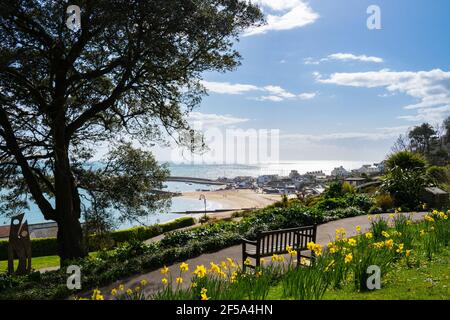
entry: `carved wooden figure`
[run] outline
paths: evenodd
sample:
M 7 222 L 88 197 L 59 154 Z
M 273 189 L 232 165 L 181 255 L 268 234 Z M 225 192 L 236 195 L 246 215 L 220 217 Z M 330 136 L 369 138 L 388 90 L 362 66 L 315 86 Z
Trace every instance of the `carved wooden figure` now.
M 27 221 L 23 222 L 24 213 L 19 215 L 11 218 L 11 222 L 9 238 L 8 253 L 8 274 L 14 274 L 21 275 L 29 273 L 31 270 L 31 243 L 28 225 Z M 18 266 L 15 272 L 14 270 L 14 259 L 16 256 L 18 259 Z

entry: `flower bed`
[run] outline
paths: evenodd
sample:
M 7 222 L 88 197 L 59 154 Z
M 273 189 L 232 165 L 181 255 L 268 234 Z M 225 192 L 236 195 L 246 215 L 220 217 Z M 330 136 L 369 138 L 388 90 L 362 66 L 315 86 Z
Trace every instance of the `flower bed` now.
M 369 266 L 379 266 L 382 280 L 387 276 L 395 265 L 402 263 L 408 268 L 416 268 L 423 258 L 431 262 L 434 256 L 447 249 L 450 242 L 450 209 L 447 213 L 435 211 L 425 216 L 424 220 L 416 224 L 403 215 L 394 214 L 387 220 L 377 217 L 371 219 L 371 231 L 364 234 L 361 233 L 361 228 L 357 227 L 358 237 L 347 238 L 345 229 L 336 229 L 336 241 L 328 243 L 327 249 L 316 243 L 309 243 L 308 248 L 316 254 L 312 264 L 307 260 L 302 261 L 303 268 L 296 268 L 293 260 L 297 253 L 291 248 L 287 248 L 289 252 L 288 262 L 283 256 L 274 255 L 269 263 L 263 259 L 262 266 L 254 271 L 244 272 L 231 258 L 216 264 L 212 262 L 208 268 L 203 265 L 196 266 L 189 275 L 189 266 L 184 262 L 178 271 L 164 267 L 160 272 L 165 275 L 162 281 L 164 289 L 149 296 L 143 295 L 141 287 L 124 290 L 113 289 L 113 299 L 184 299 L 199 300 L 216 299 L 220 300 L 259 299 L 266 299 L 274 287 L 282 288 L 280 298 L 291 299 L 321 299 L 328 290 L 351 285 L 355 292 L 363 292 L 374 288 L 368 288 Z M 191 277 L 191 285 L 188 289 L 182 286 L 187 277 Z M 100 292 L 96 291 L 93 298 L 103 298 Z M 380 224 L 384 229 L 380 231 Z

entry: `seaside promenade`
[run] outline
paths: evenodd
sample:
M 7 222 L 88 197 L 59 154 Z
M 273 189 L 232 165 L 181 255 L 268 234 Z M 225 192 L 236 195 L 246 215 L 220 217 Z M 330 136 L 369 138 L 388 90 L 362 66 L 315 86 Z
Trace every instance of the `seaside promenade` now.
M 329 222 L 318 226 L 317 243 L 326 246 L 328 242 L 335 240 L 335 229 L 344 228 L 347 232 L 348 237 L 357 235 L 356 226 L 360 226 L 362 232 L 367 232 L 370 228 L 370 222 L 365 214 L 364 216 L 353 217 Z M 219 263 L 227 258 L 231 258 L 237 263 L 242 266 L 242 245 L 238 245 L 223 249 L 213 253 L 204 254 L 186 261 L 189 266 L 189 276 L 185 276 L 184 286 L 190 286 L 190 273 L 194 270 L 197 265 L 205 265 L 208 269 L 211 262 Z M 104 287 L 99 288 L 105 297 L 109 297 L 111 290 L 122 284 L 127 288 L 133 288 L 140 285 L 140 281 L 145 279 L 148 283 L 144 290 L 145 294 L 150 294 L 162 288 L 163 286 L 161 281 L 163 277 L 159 269 L 144 274 L 128 277 Z M 426 212 L 417 212 L 413 213 L 401 213 L 409 216 L 415 221 L 422 219 Z M 175 274 L 178 274 L 181 262 L 168 266 Z M 390 214 L 380 214 L 380 217 L 388 218 Z

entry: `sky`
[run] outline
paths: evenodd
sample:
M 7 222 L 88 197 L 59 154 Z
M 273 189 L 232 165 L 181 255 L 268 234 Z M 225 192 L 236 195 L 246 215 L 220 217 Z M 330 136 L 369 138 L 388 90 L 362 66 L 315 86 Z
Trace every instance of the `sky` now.
M 450 114 L 450 18 L 450 1 L 446 0 L 341 0 L 252 0 L 262 8 L 267 21 L 266 26 L 245 30 L 235 48 L 242 54 L 242 65 L 230 73 L 205 73 L 203 84 L 208 91 L 199 108 L 191 114 L 190 120 L 203 128 L 257 130 L 279 130 L 279 161 L 310 160 L 355 160 L 380 161 L 386 156 L 398 136 L 414 126 L 426 122 L 437 124 Z M 369 29 L 366 22 L 374 13 L 366 11 L 372 4 L 380 8 L 381 29 Z M 167 154 L 160 152 L 159 157 L 167 161 Z

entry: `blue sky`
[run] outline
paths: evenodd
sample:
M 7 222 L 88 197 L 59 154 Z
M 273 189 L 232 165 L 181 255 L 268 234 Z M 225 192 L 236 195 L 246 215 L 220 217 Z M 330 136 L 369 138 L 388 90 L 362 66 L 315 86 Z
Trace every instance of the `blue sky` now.
M 369 1 L 361 0 L 253 0 L 260 4 L 269 23 L 261 29 L 247 30 L 236 47 L 243 57 L 242 65 L 232 72 L 204 74 L 204 85 L 210 93 L 190 118 L 207 127 L 254 129 L 280 129 L 280 160 L 382 160 L 389 151 L 397 136 L 413 126 L 426 121 L 435 124 L 450 114 L 450 18 L 450 0 L 373 0 Z M 369 30 L 365 24 L 369 16 L 366 11 L 370 5 L 377 5 L 381 10 L 381 30 Z

